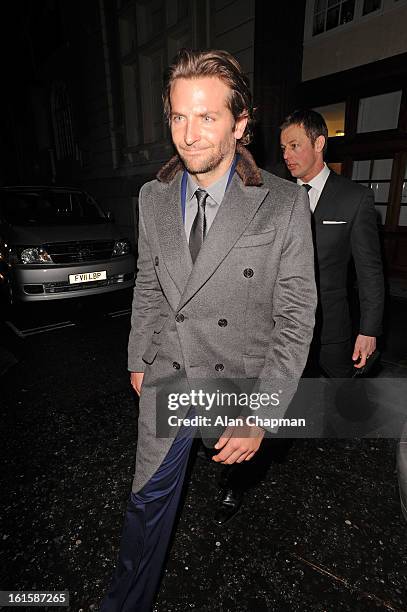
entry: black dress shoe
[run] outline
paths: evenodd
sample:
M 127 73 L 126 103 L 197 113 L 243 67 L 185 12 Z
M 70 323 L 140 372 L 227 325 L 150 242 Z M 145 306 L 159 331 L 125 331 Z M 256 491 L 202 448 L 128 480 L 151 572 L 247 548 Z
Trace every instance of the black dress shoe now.
M 218 526 L 223 526 L 235 516 L 241 506 L 243 498 L 243 491 L 238 489 L 233 489 L 229 488 L 222 491 L 222 494 L 214 513 L 213 522 Z

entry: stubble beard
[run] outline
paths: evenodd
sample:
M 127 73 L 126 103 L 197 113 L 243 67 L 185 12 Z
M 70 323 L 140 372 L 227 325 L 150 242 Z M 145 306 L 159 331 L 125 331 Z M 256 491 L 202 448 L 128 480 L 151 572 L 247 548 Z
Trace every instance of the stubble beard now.
M 187 172 L 192 175 L 205 174 L 213 171 L 221 164 L 225 157 L 225 153 L 221 150 L 218 152 L 213 154 L 207 158 L 202 160 L 196 160 L 196 162 L 185 157 L 180 152 L 179 154 Z

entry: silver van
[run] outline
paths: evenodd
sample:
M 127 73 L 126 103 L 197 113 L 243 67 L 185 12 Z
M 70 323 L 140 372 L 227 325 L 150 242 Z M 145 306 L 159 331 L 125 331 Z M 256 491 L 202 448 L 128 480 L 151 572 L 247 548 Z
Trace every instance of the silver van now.
M 37 301 L 79 297 L 109 292 L 130 287 L 134 284 L 135 262 L 130 243 L 120 232 L 111 219 L 110 215 L 105 213 L 91 195 L 79 189 L 44 186 L 0 187 L 0 286 L 11 301 Z

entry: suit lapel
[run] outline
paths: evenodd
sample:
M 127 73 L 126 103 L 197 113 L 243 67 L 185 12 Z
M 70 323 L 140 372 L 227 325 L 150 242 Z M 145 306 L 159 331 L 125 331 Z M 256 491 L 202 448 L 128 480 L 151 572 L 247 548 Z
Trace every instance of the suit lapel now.
M 159 182 L 157 192 L 154 196 L 154 217 L 163 258 L 168 271 L 178 289 L 180 295 L 182 294 L 192 269 L 192 262 L 187 242 L 182 218 L 181 203 L 181 184 L 182 172 L 178 172 L 173 180 L 168 184 Z
M 226 192 L 223 200 L 193 267 L 180 301 L 179 308 L 185 305 L 210 277 L 226 256 L 243 232 L 268 193 L 268 189 L 257 187 L 245 187 L 236 172 Z
M 325 219 L 335 219 L 335 215 L 337 214 L 336 189 L 336 174 L 331 170 L 321 194 L 314 212 L 314 220 L 318 223 Z

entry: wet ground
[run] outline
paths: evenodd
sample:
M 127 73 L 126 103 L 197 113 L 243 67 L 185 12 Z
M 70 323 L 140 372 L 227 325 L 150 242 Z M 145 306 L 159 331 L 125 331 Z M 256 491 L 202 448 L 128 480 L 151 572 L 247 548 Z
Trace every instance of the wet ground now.
M 70 590 L 70 611 L 96 610 L 114 566 L 124 509 L 131 484 L 136 440 L 137 403 L 128 383 L 125 352 L 129 327 L 128 296 L 108 304 L 92 302 L 82 307 L 49 308 L 45 319 L 40 309 L 16 313 L 2 329 L 3 361 L 1 384 L 2 454 L 0 584 L 2 590 Z M 211 525 L 211 503 L 217 493 L 217 466 L 199 457 L 196 461 L 156 607 L 156 612 L 183 612 L 191 610 L 230 612 L 339 611 L 407 610 L 407 566 L 406 545 L 407 525 L 401 516 L 395 470 L 395 440 L 297 440 L 287 455 L 274 462 L 265 480 L 253 490 L 237 517 L 223 530 Z M 388 315 L 381 376 L 406 377 L 407 371 L 406 301 L 393 298 Z

